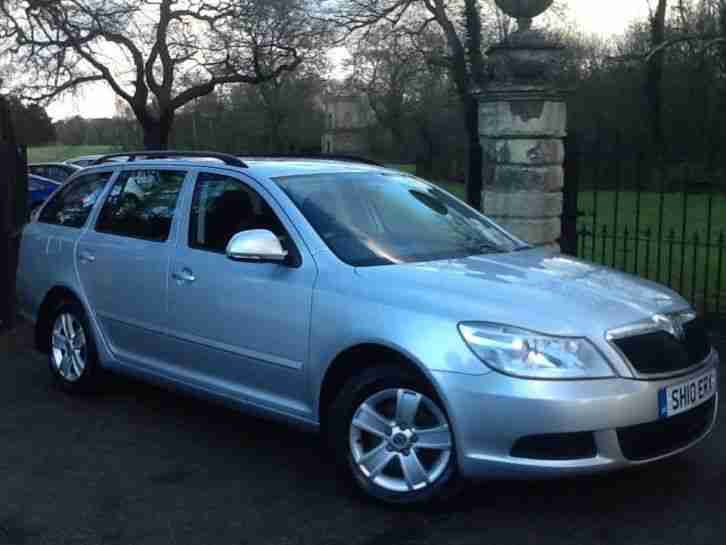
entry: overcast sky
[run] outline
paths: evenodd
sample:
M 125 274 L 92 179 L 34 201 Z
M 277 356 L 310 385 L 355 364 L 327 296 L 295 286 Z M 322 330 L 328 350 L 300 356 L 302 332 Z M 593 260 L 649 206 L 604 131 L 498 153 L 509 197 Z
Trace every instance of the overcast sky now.
M 584 31 L 604 35 L 621 33 L 633 19 L 646 16 L 648 12 L 648 0 L 569 0 L 569 5 L 575 19 L 581 26 Z M 114 99 L 114 94 L 103 85 L 87 86 L 78 96 L 68 96 L 50 105 L 48 111 L 53 119 L 57 120 L 77 115 L 82 115 L 86 117 L 111 117 L 115 114 Z

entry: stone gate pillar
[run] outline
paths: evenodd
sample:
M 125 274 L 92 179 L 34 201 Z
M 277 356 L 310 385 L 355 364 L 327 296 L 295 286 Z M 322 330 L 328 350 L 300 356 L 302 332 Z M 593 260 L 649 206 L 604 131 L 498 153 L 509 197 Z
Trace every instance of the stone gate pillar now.
M 562 48 L 552 44 L 539 32 L 531 29 L 531 18 L 545 11 L 553 0 L 497 0 L 497 4 L 509 15 L 518 19 L 519 27 L 506 41 L 491 48 L 488 53 L 492 74 L 492 81 L 479 96 L 479 129 L 484 158 L 483 212 L 515 235 L 535 245 L 557 246 L 561 231 L 564 146 L 563 140 L 566 135 L 567 113 L 564 95 L 555 83 L 562 65 Z

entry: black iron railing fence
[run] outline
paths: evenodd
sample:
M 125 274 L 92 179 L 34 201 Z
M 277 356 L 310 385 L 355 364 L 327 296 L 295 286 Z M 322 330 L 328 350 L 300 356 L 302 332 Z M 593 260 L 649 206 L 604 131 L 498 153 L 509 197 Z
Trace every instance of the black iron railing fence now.
M 709 158 L 671 157 L 657 159 L 617 144 L 604 150 L 598 145 L 578 148 L 569 142 L 566 169 L 566 202 L 574 203 L 563 218 L 563 247 L 580 257 L 644 277 L 669 286 L 679 292 L 704 313 L 726 313 L 726 166 L 713 156 Z
M 627 225 L 619 232 L 608 229 L 608 225 L 604 224 L 598 228 L 582 225 L 578 228 L 578 256 L 596 262 L 667 285 L 679 292 L 705 313 L 721 313 L 726 311 L 726 282 L 724 278 L 724 260 L 726 256 L 726 234 L 721 230 L 716 238 L 702 239 L 697 231 L 685 239 L 679 237 L 672 228 L 661 241 L 650 226 L 641 232 L 631 232 Z

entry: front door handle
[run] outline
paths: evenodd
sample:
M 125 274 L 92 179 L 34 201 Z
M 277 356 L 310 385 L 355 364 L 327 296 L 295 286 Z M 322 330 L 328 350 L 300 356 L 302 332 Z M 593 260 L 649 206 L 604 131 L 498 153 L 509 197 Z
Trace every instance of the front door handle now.
M 94 262 L 96 258 L 93 254 L 87 251 L 80 251 L 79 254 L 79 260 L 84 263 L 90 263 Z
M 197 279 L 190 269 L 185 268 L 180 271 L 176 271 L 172 273 L 172 277 L 180 283 L 180 284 L 185 283 L 192 283 Z

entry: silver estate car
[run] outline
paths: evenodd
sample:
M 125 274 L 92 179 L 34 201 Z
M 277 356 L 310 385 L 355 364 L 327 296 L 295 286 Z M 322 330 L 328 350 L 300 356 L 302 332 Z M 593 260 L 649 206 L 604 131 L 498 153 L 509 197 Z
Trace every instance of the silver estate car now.
M 635 466 L 680 453 L 706 437 L 716 421 L 718 356 L 710 344 L 702 321 L 682 297 L 657 284 L 524 243 L 449 194 L 417 177 L 360 161 L 324 158 L 241 158 L 219 154 L 126 153 L 124 162 L 101 160 L 77 174 L 45 204 L 23 233 L 17 293 L 25 316 L 36 324 L 38 348 L 47 353 L 56 384 L 70 392 L 85 392 L 103 384 L 108 371 L 122 372 L 320 432 L 341 466 L 367 494 L 387 502 L 410 503 L 448 496 L 462 478 L 547 477 L 592 473 Z

